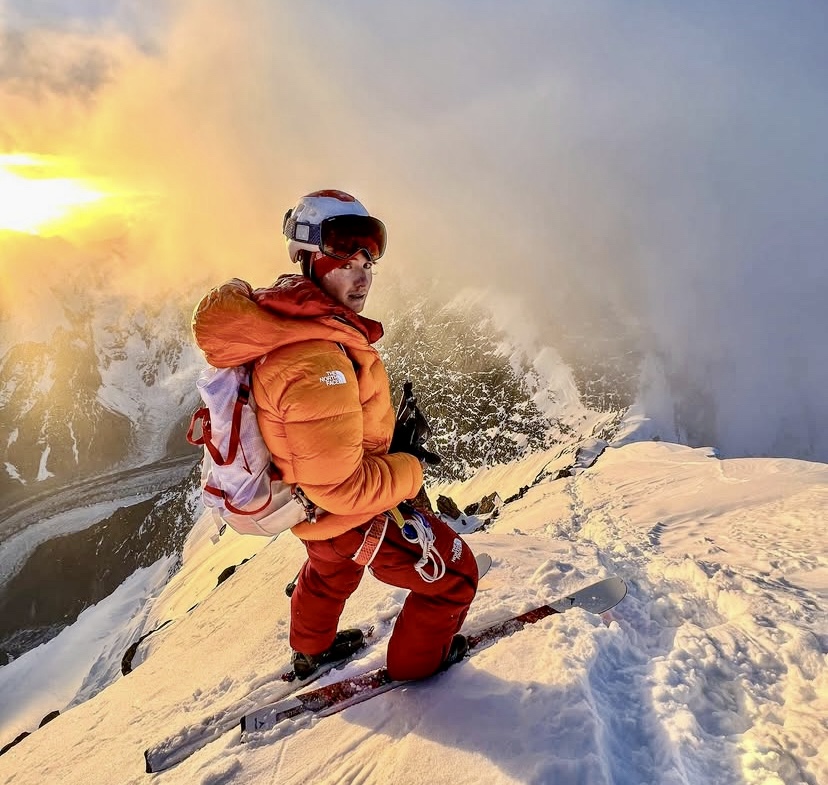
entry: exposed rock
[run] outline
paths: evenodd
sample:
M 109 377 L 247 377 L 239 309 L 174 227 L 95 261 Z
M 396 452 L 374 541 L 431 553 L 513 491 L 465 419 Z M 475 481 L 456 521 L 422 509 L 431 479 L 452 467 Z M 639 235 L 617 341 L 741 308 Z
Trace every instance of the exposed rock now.
M 237 565 L 231 565 L 227 567 L 218 575 L 216 587 L 220 585 L 234 574 L 236 570 L 248 561 L 249 561 L 249 558 L 245 558 Z
M 444 302 L 445 292 L 424 293 L 404 290 L 405 284 L 396 281 L 401 290 L 385 292 L 387 296 L 407 305 L 404 309 L 397 308 L 383 320 L 386 337 L 380 348 L 395 399 L 406 378 L 414 383 L 419 406 L 430 424 L 433 434 L 428 448 L 444 457 L 440 464 L 426 469 L 430 482 L 442 482 L 467 479 L 481 466 L 512 461 L 535 450 L 545 449 L 566 439 L 568 427 L 561 421 L 547 418 L 535 402 L 536 387 L 529 360 L 503 352 L 504 335 L 486 308 L 470 304 L 461 309 Z
M 0 755 L 2 755 L 10 749 L 18 744 L 30 734 L 28 731 L 24 731 L 19 735 L 11 742 L 0 748 Z
M 521 487 L 518 492 L 507 498 L 504 502 L 504 504 L 510 503 L 523 497 L 528 490 L 529 490 L 530 486 L 526 485 Z
M 43 718 L 37 727 L 41 728 L 48 723 L 60 715 L 60 713 L 58 710 L 54 710 L 43 717 Z
M 11 742 L 0 748 L 0 755 L 2 755 L 10 749 L 20 743 L 20 742 L 32 733 L 25 731 L 20 734 Z M 53 711 L 44 716 L 37 727 L 41 728 L 61 714 L 58 710 L 53 710 Z
M 437 501 L 437 507 L 439 512 L 455 520 L 459 519 L 462 514 L 455 502 L 448 496 L 439 495 Z
M 237 568 L 236 565 L 231 565 L 222 570 L 217 579 L 217 586 L 222 583 L 234 574 Z
M 502 501 L 496 491 L 486 496 L 481 500 L 476 514 L 481 515 L 487 515 L 495 512 L 496 508 L 502 504 Z
M 426 510 L 432 513 L 435 513 L 433 507 L 423 484 L 417 495 L 413 498 L 409 500 L 410 504 L 414 507 L 421 510 Z
M 121 665 L 121 671 L 124 676 L 129 674 L 132 670 L 132 662 L 139 646 L 146 636 L 142 636 L 131 644 L 126 650 L 122 658 Z
M 124 676 L 132 672 L 132 662 L 140 644 L 148 637 L 173 621 L 169 619 L 143 635 L 129 646 L 122 657 L 121 666 L 121 671 Z M 188 612 L 193 609 L 191 607 Z

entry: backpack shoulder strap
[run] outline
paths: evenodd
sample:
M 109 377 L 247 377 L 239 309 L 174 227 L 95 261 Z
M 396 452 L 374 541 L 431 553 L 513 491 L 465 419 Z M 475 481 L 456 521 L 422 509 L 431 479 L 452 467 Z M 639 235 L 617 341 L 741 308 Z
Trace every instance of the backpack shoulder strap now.
M 219 466 L 224 466 L 234 461 L 240 445 L 241 418 L 244 405 L 249 405 L 251 390 L 251 383 L 249 367 L 247 371 L 246 378 L 241 381 L 239 385 L 233 409 L 228 455 L 224 458 L 212 439 L 212 430 L 210 413 L 208 407 L 200 407 L 192 416 L 187 435 L 187 441 L 194 445 L 203 445 L 208 451 L 215 464 Z M 201 426 L 201 437 L 195 437 L 194 432 L 199 421 Z

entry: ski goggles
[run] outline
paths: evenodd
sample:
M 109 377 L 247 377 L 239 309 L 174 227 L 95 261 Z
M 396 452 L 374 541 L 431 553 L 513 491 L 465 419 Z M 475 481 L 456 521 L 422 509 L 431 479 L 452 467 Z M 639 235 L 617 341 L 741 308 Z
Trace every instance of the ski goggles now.
M 375 217 L 351 214 L 335 216 L 325 219 L 319 224 L 311 224 L 297 221 L 291 217 L 291 210 L 285 216 L 283 224 L 283 233 L 287 238 L 318 247 L 321 252 L 327 256 L 343 260 L 348 260 L 361 251 L 365 252 L 371 261 L 376 261 L 384 255 L 387 242 L 387 233 L 384 223 Z

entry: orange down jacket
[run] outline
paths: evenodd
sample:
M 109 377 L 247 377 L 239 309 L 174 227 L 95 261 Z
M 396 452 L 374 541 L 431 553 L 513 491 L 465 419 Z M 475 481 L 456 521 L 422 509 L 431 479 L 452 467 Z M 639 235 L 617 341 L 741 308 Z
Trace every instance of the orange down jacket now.
M 424 480 L 418 459 L 406 453 L 387 454 L 396 421 L 386 371 L 373 343 L 382 336 L 382 324 L 361 316 L 327 296 L 316 284 L 300 275 L 284 275 L 271 288 L 255 290 L 237 278 L 209 292 L 195 310 L 192 326 L 196 341 L 213 367 L 227 367 L 254 362 L 253 389 L 261 432 L 285 483 L 298 484 L 312 501 L 327 512 L 315 524 L 301 523 L 291 530 L 305 540 L 328 539 L 361 524 L 376 515 L 417 494 Z

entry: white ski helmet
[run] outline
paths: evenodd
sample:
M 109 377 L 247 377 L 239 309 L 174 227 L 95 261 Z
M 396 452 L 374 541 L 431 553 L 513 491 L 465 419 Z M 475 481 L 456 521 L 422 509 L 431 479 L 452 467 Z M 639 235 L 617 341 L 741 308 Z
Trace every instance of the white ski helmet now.
M 323 248 L 323 223 L 329 219 L 341 216 L 359 216 L 366 220 L 358 222 L 358 227 L 347 227 L 362 235 L 370 236 L 373 241 L 370 256 L 374 261 L 384 253 L 386 240 L 385 228 L 383 223 L 370 215 L 364 206 L 354 197 L 340 190 L 330 189 L 313 192 L 300 198 L 296 205 L 285 214 L 283 222 L 283 233 L 286 239 L 288 253 L 291 261 L 296 262 L 301 251 L 329 253 L 334 256 L 338 256 L 335 250 Z

